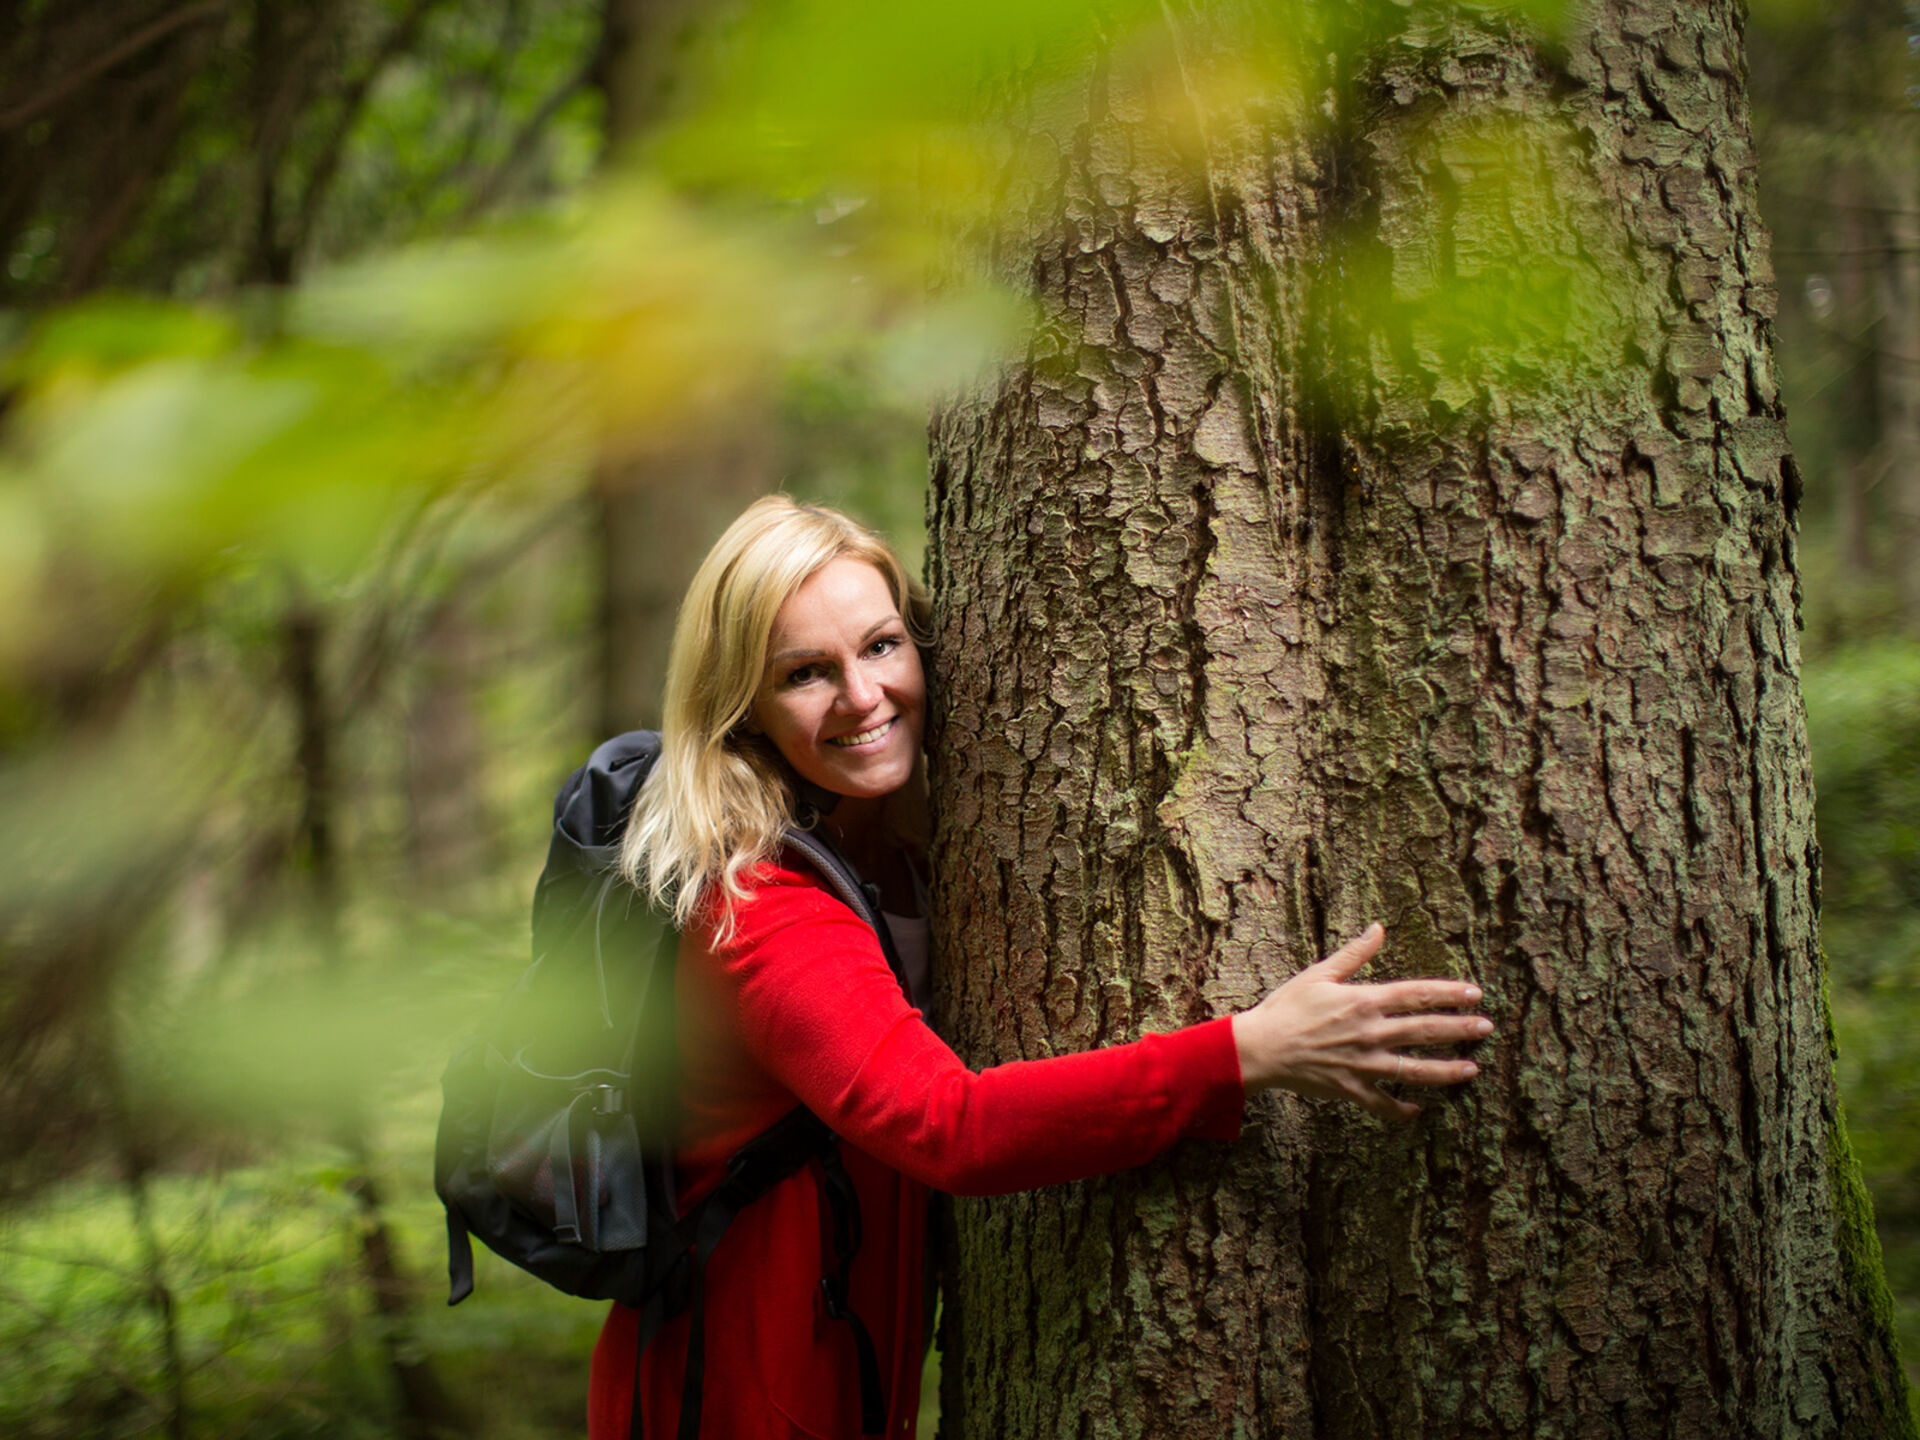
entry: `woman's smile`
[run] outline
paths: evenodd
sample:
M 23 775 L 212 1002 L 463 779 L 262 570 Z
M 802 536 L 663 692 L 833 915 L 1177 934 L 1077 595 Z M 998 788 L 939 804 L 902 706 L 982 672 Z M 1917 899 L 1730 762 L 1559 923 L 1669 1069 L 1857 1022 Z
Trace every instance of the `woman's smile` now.
M 890 719 L 856 734 L 832 738 L 828 743 L 849 748 L 866 746 L 885 737 L 895 725 L 895 719 Z

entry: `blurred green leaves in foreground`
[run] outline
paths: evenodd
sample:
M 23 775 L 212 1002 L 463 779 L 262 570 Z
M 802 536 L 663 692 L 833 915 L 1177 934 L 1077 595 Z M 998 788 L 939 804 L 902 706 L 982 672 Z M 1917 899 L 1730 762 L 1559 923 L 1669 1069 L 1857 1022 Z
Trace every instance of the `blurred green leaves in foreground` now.
M 655 186 L 607 187 L 569 216 L 345 266 L 288 295 L 246 295 L 225 313 L 138 299 L 99 299 L 45 320 L 9 361 L 7 380 L 19 389 L 0 462 L 0 502 L 7 520 L 0 675 L 28 658 L 37 632 L 65 603 L 76 567 L 110 608 L 118 587 L 183 591 L 234 563 L 281 565 L 308 586 L 342 586 L 381 554 L 382 539 L 406 517 L 454 491 L 499 487 L 527 498 L 581 486 L 595 460 L 631 453 L 713 425 L 797 362 L 860 364 L 886 399 L 924 404 L 930 390 L 986 363 L 1009 336 L 1012 311 L 986 291 L 907 309 L 899 279 L 863 270 L 775 218 L 721 222 Z
M 278 569 L 307 591 L 352 583 L 393 532 L 443 495 L 488 487 L 524 498 L 579 491 L 599 461 L 687 443 L 811 366 L 845 372 L 875 403 L 913 410 L 1021 348 L 1023 304 L 991 277 L 1025 278 L 1019 256 L 1061 182 L 1061 144 L 1089 102 L 1132 136 L 1140 188 L 1102 202 L 1148 212 L 1199 183 L 1231 191 L 1242 135 L 1325 125 L 1321 95 L 1381 49 L 1420 57 L 1469 20 L 1496 38 L 1520 22 L 1551 38 L 1565 8 L 1554 3 L 1434 7 L 1327 7 L 1286 0 L 1173 12 L 1161 5 L 792 3 L 742 10 L 688 45 L 676 89 L 694 99 L 630 144 L 620 174 L 533 217 L 331 268 L 291 292 L 246 291 L 211 309 L 107 298 L 43 319 L 11 353 L 0 379 L 14 393 L 0 466 L 5 565 L 0 575 L 0 681 L 46 667 L 48 648 L 103 662 L 121 640 L 112 619 L 166 609 L 236 562 Z M 1459 211 L 1425 249 L 1435 263 L 1378 274 L 1362 251 L 1318 273 L 1319 305 L 1341 319 L 1354 367 L 1329 393 L 1338 405 L 1365 394 L 1368 356 L 1388 347 L 1452 408 L 1508 403 L 1561 366 L 1604 364 L 1624 351 L 1624 328 L 1602 297 L 1622 284 L 1615 237 L 1594 233 L 1553 261 L 1524 217 L 1547 208 L 1568 138 L 1499 110 L 1456 117 L 1410 145 L 1449 172 Z
M 751 428 L 779 409 L 811 436 L 863 434 L 830 487 L 797 465 L 787 482 L 911 520 L 925 405 L 1029 345 L 1025 267 L 1035 228 L 1059 201 L 1091 232 L 1129 209 L 1155 231 L 1204 185 L 1231 192 L 1244 136 L 1326 126 L 1326 95 L 1386 47 L 1417 64 L 1458 25 L 1529 25 L 1551 44 L 1565 5 L 1110 5 L 789 0 L 740 10 L 684 53 L 686 104 L 628 144 L 601 180 L 514 217 L 327 265 L 293 288 L 248 288 L 191 302 L 111 294 L 32 318 L 0 316 L 0 719 L 0 1000 L 11 1031 L 0 1071 L 1 1345 L 36 1387 L 0 1389 L 0 1432 L 25 1435 L 151 1433 L 181 1385 L 198 1434 L 392 1434 L 385 1378 L 357 1335 L 374 1323 L 350 1292 L 369 1224 L 357 1190 L 370 1172 L 399 1174 L 389 1215 L 402 1251 L 423 1260 L 440 1244 L 424 1159 L 439 1062 L 525 963 L 526 905 L 553 783 L 581 756 L 596 627 L 594 498 L 626 467 Z M 1588 206 L 1555 187 L 1568 136 L 1498 111 L 1407 124 L 1404 153 L 1445 172 L 1459 207 L 1364 216 L 1423 243 L 1343 248 L 1309 282 L 1349 361 L 1323 397 L 1336 408 L 1365 397 L 1376 352 L 1453 412 L 1612 363 L 1622 343 L 1617 239 L 1605 223 L 1543 246 L 1539 218 Z M 1829 655 L 1809 668 L 1838 1021 L 1858 1147 L 1890 1217 L 1920 1235 L 1913 1000 L 1920 963 L 1920 689 L 1910 646 Z M 596 1315 L 489 1264 L 473 1305 L 422 1313 L 402 1344 L 443 1359 L 479 1414 L 504 1392 L 527 1428 L 574 1433 Z M 1064 197 L 1059 140 L 1096 93 L 1140 173 L 1110 193 Z M 1920 1251 L 1888 1245 L 1896 1290 L 1920 1295 Z M 443 98 L 415 74 L 407 111 L 428 118 Z

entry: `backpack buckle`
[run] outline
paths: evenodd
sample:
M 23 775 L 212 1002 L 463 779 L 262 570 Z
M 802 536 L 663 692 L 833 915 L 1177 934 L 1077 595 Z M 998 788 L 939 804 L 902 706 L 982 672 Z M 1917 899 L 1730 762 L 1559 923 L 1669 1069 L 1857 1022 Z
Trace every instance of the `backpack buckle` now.
M 850 1313 L 847 1307 L 847 1286 L 845 1276 L 837 1275 L 822 1275 L 820 1285 L 828 1318 L 836 1320 L 846 1320 Z

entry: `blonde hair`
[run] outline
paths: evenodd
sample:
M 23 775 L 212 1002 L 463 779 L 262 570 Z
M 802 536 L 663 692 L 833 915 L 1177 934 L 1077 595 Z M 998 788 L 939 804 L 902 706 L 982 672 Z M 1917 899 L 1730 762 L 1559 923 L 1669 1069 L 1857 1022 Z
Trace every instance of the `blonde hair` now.
M 931 636 L 929 599 L 884 540 L 839 511 L 777 495 L 758 500 L 730 525 L 703 560 L 682 602 L 672 638 L 664 693 L 661 752 L 635 804 L 622 845 L 619 871 L 684 930 L 710 898 L 746 899 L 745 873 L 778 851 L 782 834 L 796 817 L 791 772 L 769 741 L 744 726 L 762 681 L 772 627 L 780 608 L 807 579 L 833 560 L 850 555 L 879 570 L 914 641 L 924 646 Z M 730 907 L 719 906 L 721 935 L 731 932 Z

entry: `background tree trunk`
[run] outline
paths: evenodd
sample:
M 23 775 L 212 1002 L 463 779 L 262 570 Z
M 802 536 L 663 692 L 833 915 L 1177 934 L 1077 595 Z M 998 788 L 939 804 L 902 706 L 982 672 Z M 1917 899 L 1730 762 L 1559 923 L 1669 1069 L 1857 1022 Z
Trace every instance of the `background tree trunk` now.
M 1876 154 L 1884 241 L 1875 267 L 1881 320 L 1876 329 L 1876 362 L 1883 470 L 1888 486 L 1897 601 L 1901 623 L 1911 634 L 1920 635 L 1920 123 L 1913 110 L 1910 61 L 1894 68 L 1895 78 L 1905 83 L 1889 86 L 1887 111 L 1877 128 Z
M 774 442 L 760 415 L 748 414 L 730 434 L 701 436 L 667 450 L 602 463 L 593 497 L 598 510 L 596 533 L 602 570 L 598 734 L 605 736 L 642 725 L 657 727 L 669 645 L 679 602 L 699 561 L 726 525 L 756 498 L 773 488 Z
M 662 450 L 602 462 L 593 491 L 602 570 L 597 737 L 659 723 L 667 653 L 679 601 L 701 557 L 728 522 L 775 485 L 775 454 L 769 418 L 748 397 L 725 432 L 688 434 Z M 684 103 L 684 63 L 700 29 L 738 8 L 715 0 L 607 0 L 599 82 L 606 99 L 608 156 L 616 162 L 655 125 Z
M 1476 1083 L 1395 1130 L 1347 1108 L 1265 1097 L 1234 1148 L 1193 1147 L 1120 1179 L 960 1206 L 952 1435 L 1349 1437 L 1911 1435 L 1877 1252 L 1835 1102 L 1815 928 L 1817 861 L 1797 672 L 1794 472 L 1771 370 L 1772 273 L 1753 198 L 1736 7 L 1619 2 L 1595 6 L 1563 48 L 1538 46 L 1472 13 L 1375 38 L 1250 121 L 1194 103 L 1193 124 L 1174 126 L 1106 69 L 1056 124 L 1062 191 L 1034 201 L 1039 251 L 1013 260 L 1045 307 L 1048 347 L 935 422 L 930 549 L 943 694 L 934 736 L 943 999 L 960 1050 L 978 1065 L 1121 1039 L 1240 1008 L 1377 917 L 1390 929 L 1380 973 L 1475 977 L 1499 1026 Z M 1226 38 L 1170 17 L 1166 48 L 1191 75 Z
M 399 1429 L 406 1440 L 430 1440 L 467 1433 L 470 1424 L 415 1335 L 414 1290 L 392 1230 L 383 1190 L 373 1173 L 364 1115 L 344 1115 L 336 1137 L 353 1170 L 344 1187 L 355 1197 L 361 1270 L 378 1319 L 376 1334 L 399 1399 Z M 327 632 L 323 615 L 302 598 L 291 600 L 283 625 L 286 680 L 295 712 L 297 739 L 295 762 L 301 779 L 302 807 L 296 842 L 299 861 L 308 871 L 311 925 L 330 964 L 337 967 L 342 959 L 342 879 L 337 824 L 337 720 L 324 675 L 323 654 Z
M 414 687 L 406 713 L 407 749 L 405 772 L 408 865 L 417 900 L 432 902 L 453 895 L 492 868 L 495 838 L 478 777 L 484 770 L 483 718 L 477 692 L 484 675 L 477 627 L 466 586 L 456 585 L 430 610 L 423 625 Z

